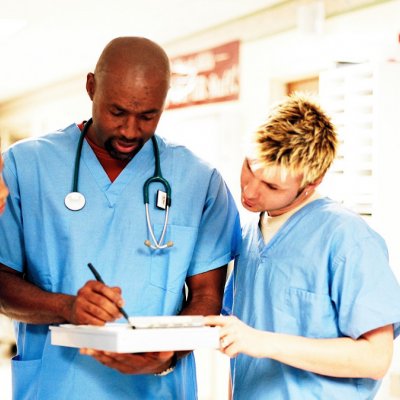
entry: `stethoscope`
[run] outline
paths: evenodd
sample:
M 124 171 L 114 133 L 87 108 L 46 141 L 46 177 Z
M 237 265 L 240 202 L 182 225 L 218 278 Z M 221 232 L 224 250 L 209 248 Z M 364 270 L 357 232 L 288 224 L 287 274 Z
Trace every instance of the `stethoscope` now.
M 148 239 L 143 243 L 147 246 L 155 250 L 162 249 L 173 246 L 173 242 L 169 241 L 163 245 L 164 239 L 168 223 L 169 211 L 171 204 L 171 188 L 169 183 L 162 175 L 160 163 L 159 148 L 154 134 L 151 138 L 152 142 L 155 161 L 155 168 L 154 175 L 146 180 L 143 187 L 143 191 L 147 225 L 152 242 Z M 78 185 L 80 162 L 84 139 L 92 122 L 91 118 L 85 123 L 78 142 L 76 153 L 74 168 L 72 191 L 65 196 L 64 202 L 66 207 L 72 211 L 79 211 L 85 206 L 86 200 L 83 194 L 78 191 Z M 161 209 L 165 210 L 164 226 L 158 241 L 156 238 L 151 224 L 149 208 L 149 188 L 151 183 L 159 182 L 163 185 L 165 192 L 158 189 L 157 196 L 156 206 Z

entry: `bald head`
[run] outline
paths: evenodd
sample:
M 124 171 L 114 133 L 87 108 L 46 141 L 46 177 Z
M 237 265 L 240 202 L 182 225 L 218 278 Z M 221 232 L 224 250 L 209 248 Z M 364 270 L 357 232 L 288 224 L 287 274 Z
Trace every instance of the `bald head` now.
M 129 73 L 151 74 L 161 80 L 167 81 L 169 87 L 170 73 L 170 66 L 168 57 L 164 50 L 156 43 L 148 39 L 140 37 L 120 37 L 112 40 L 104 49 L 96 65 L 95 74 L 100 77 L 104 73 L 115 73 L 115 71 L 125 71 Z

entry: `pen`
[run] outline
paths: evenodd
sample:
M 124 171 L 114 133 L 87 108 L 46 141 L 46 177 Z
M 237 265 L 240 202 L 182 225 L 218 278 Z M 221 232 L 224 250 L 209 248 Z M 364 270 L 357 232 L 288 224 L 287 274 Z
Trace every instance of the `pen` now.
M 100 275 L 93 265 L 90 263 L 87 264 L 93 274 L 96 280 L 104 284 L 106 284 L 105 283 Z M 134 326 L 130 323 L 128 315 L 125 310 L 122 307 L 118 307 L 121 313 L 132 327 L 132 329 L 135 329 L 135 326 Z

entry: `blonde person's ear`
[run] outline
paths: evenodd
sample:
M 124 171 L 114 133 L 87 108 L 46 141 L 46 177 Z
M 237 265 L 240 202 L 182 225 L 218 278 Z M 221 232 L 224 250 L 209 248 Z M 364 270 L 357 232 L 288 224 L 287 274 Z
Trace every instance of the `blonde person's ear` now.
M 315 190 L 321 183 L 324 177 L 325 176 L 323 176 L 313 181 L 315 182 L 309 183 L 307 184 L 304 189 L 304 192 L 308 192 L 308 193 Z

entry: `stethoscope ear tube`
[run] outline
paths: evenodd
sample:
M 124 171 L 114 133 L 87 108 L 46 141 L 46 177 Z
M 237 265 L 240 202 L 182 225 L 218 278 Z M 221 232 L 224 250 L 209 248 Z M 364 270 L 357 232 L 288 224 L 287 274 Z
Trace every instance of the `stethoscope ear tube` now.
M 152 229 L 149 211 L 149 204 L 147 203 L 145 204 L 146 214 L 146 219 L 148 228 L 153 244 L 147 239 L 144 243 L 146 246 L 151 248 L 155 250 L 160 249 L 164 249 L 168 247 L 172 247 L 174 242 L 170 241 L 165 244 L 163 244 L 165 234 L 168 223 L 169 210 L 169 206 L 166 207 L 165 213 L 164 224 L 162 232 L 159 240 L 156 239 L 153 228 Z
M 146 180 L 143 187 L 143 191 L 144 201 L 146 212 L 146 219 L 148 228 L 153 244 L 148 240 L 144 241 L 145 245 L 153 249 L 162 249 L 173 246 L 173 242 L 171 240 L 165 244 L 163 244 L 165 234 L 168 223 L 169 215 L 169 209 L 171 205 L 171 189 L 168 181 L 163 177 L 161 172 L 159 151 L 157 141 L 154 135 L 151 139 L 152 141 L 155 159 L 155 168 L 154 175 Z M 163 229 L 159 240 L 156 239 L 153 228 L 151 222 L 149 208 L 149 189 L 150 183 L 160 182 L 163 185 L 166 192 L 166 205 L 164 223 Z

